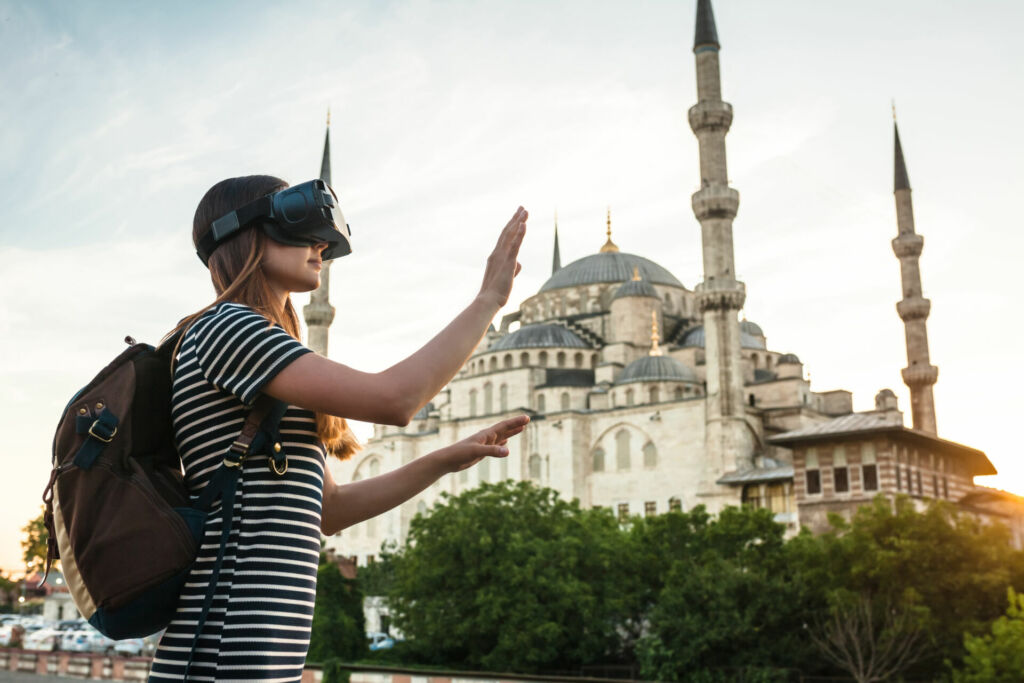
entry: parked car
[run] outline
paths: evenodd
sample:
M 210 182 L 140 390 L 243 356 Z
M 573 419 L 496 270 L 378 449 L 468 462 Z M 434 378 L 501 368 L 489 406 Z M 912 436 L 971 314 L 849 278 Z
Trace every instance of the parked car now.
M 22 627 L 15 622 L 11 621 L 0 626 L 0 647 L 9 647 L 19 642 L 23 631 Z
M 89 652 L 89 644 L 90 632 L 86 630 L 69 630 L 63 632 L 60 642 L 59 648 L 64 651 L 73 652 Z
M 394 639 L 386 633 L 378 632 L 367 632 L 367 637 L 369 648 L 372 651 L 387 649 L 393 648 L 395 643 Z
M 22 649 L 31 650 L 55 651 L 59 646 L 62 633 L 52 628 L 42 628 L 31 632 L 27 632 L 23 640 Z
M 102 653 L 110 655 L 115 654 L 115 648 L 118 641 L 116 641 L 93 629 L 89 634 L 88 643 L 88 651 L 98 653 Z
M 114 652 L 119 655 L 126 656 L 133 656 L 137 657 L 143 655 L 146 647 L 144 640 L 141 638 L 129 638 L 116 641 L 114 647 Z

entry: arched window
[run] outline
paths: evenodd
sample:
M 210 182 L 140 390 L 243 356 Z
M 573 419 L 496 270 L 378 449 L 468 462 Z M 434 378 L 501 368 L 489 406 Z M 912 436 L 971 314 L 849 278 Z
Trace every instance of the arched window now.
M 490 359 L 489 368 L 492 372 L 493 371 L 497 370 L 498 364 L 497 357 L 493 357 Z
M 520 355 L 520 366 L 525 367 L 529 366 L 529 354 L 526 352 L 522 352 Z
M 660 393 L 658 387 L 650 387 L 650 403 L 658 403 L 660 399 Z
M 643 448 L 643 459 L 645 468 L 655 468 L 657 465 L 657 453 L 653 442 L 648 442 Z
M 499 391 L 499 395 L 500 411 L 504 412 L 508 410 L 508 386 L 505 384 L 501 384 Z
M 681 387 L 677 386 L 674 391 L 674 396 L 676 400 L 680 400 L 682 399 L 684 394 L 683 387 Z
M 470 416 L 472 417 L 476 416 L 477 412 L 477 389 L 473 389 L 469 391 L 470 401 Z
M 752 359 L 753 366 L 756 370 L 759 366 L 759 358 L 757 354 L 755 353 L 754 355 L 753 353 L 751 357 Z
M 493 388 L 491 383 L 487 382 L 484 386 L 484 414 L 493 414 Z
M 617 470 L 622 471 L 628 471 L 630 468 L 630 435 L 628 431 L 624 429 L 618 432 L 615 437 L 616 443 L 616 452 Z
M 626 389 L 625 396 L 626 406 L 634 406 L 634 393 L 632 388 L 628 388 L 630 389 Z
M 584 360 L 582 353 L 578 352 L 574 355 L 574 368 L 582 368 Z
M 377 477 L 380 473 L 380 460 L 375 458 L 371 460 L 368 466 L 369 472 L 369 477 Z
M 682 510 L 682 500 L 678 497 L 670 497 L 668 505 L 670 512 L 678 512 Z
M 538 394 L 536 399 L 537 411 L 543 414 L 546 410 L 545 401 L 545 396 L 542 394 Z
M 542 462 L 540 456 L 536 454 L 530 456 L 528 463 L 529 471 L 529 478 L 533 480 L 539 481 L 541 476 L 541 470 Z
M 598 364 L 598 354 L 593 354 L 591 357 L 591 369 L 596 369 L 596 368 Z
M 548 361 L 548 355 L 546 351 L 541 351 L 539 354 L 539 365 L 542 367 L 547 367 Z
M 561 410 L 565 411 L 570 409 L 570 396 L 568 392 L 563 392 L 561 395 Z
M 565 367 L 566 358 L 566 354 L 560 350 L 557 355 L 557 367 L 561 368 Z
M 503 359 L 503 366 L 505 369 L 509 369 L 513 367 L 513 359 L 511 354 L 506 354 Z
M 592 469 L 595 472 L 605 472 L 605 453 L 602 448 L 598 448 L 593 452 Z

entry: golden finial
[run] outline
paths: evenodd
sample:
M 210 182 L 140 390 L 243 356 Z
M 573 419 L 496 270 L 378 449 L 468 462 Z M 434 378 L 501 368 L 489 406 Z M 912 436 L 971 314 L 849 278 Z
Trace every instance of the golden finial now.
M 327 111 L 327 115 L 326 124 L 328 128 L 330 125 L 330 108 L 328 105 Z
M 891 103 L 893 119 L 895 123 L 896 121 L 896 112 L 894 98 Z
M 557 208 L 554 212 L 554 227 L 556 231 L 557 229 L 558 223 L 558 219 Z
M 612 242 L 611 235 L 611 228 L 610 205 L 607 210 L 607 240 L 600 250 L 601 253 L 608 252 L 617 253 L 620 249 Z
M 641 279 L 640 274 L 639 276 L 638 266 L 634 264 L 634 270 L 632 278 L 633 281 L 640 281 Z
M 663 355 L 659 345 L 659 334 L 657 320 L 657 315 L 656 311 L 652 311 L 652 331 L 651 338 L 652 346 L 649 356 L 659 356 Z

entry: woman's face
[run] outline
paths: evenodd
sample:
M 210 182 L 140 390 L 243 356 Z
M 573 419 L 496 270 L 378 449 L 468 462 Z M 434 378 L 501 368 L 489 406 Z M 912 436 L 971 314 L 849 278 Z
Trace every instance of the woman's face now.
M 322 267 L 322 251 L 329 246 L 325 242 L 309 246 L 294 246 L 281 244 L 269 238 L 266 241 L 262 262 L 262 268 L 272 287 L 280 293 L 286 295 L 291 292 L 307 292 L 317 289 L 320 285 L 320 274 Z

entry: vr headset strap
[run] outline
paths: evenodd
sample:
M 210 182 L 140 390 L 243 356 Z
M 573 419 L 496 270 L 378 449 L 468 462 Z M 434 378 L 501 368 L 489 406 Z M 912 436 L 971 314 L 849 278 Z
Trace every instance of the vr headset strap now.
M 272 214 L 273 201 L 271 195 L 266 195 L 216 220 L 211 224 L 211 228 L 199 241 L 197 248 L 197 254 L 205 265 L 208 261 L 210 256 L 218 245 L 256 220 L 262 218 L 269 218 Z

